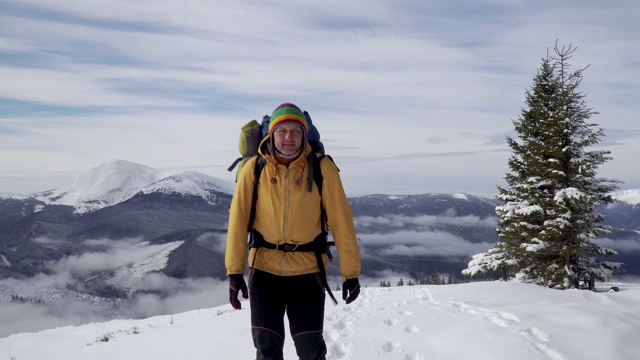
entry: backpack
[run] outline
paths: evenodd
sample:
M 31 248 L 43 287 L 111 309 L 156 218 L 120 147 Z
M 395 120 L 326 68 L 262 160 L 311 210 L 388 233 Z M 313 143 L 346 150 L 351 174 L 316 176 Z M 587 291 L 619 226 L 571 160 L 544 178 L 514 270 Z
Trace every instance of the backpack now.
M 261 173 L 266 163 L 265 159 L 257 153 L 262 140 L 267 136 L 271 116 L 265 115 L 260 124 L 254 119 L 242 127 L 239 142 L 239 151 L 241 156 L 227 169 L 231 172 L 237 165 L 236 182 L 239 173 L 248 160 L 255 156 L 259 156 L 255 164 L 252 200 L 248 224 L 249 240 L 249 247 L 256 248 L 264 247 L 266 248 L 279 249 L 273 244 L 266 242 L 260 233 L 253 228 L 256 210 L 255 210 L 258 197 L 258 190 Z M 332 157 L 325 154 L 324 146 L 320 140 L 320 135 L 307 111 L 303 111 L 308 127 L 308 133 L 307 140 L 312 148 L 311 153 L 307 155 L 309 174 L 307 189 L 310 193 L 315 183 L 322 200 L 322 189 L 323 179 L 320 164 L 325 157 L 333 161 Z M 326 272 L 322 258 L 322 254 L 326 254 L 330 262 L 333 258 L 329 248 L 336 244 L 332 241 L 328 241 L 326 212 L 321 199 L 321 232 L 312 242 L 290 249 L 281 246 L 281 251 L 293 251 L 314 252 L 320 272 L 320 281 L 336 305 L 337 301 L 333 295 L 326 279 Z
M 268 135 L 268 131 L 270 120 L 270 115 L 265 115 L 260 123 L 254 119 L 245 124 L 241 129 L 238 145 L 240 157 L 235 160 L 227 170 L 231 172 L 237 165 L 236 180 L 237 181 L 238 175 L 247 161 L 254 156 L 258 155 L 258 149 L 262 140 Z M 308 129 L 307 140 L 311 146 L 313 152 L 324 154 L 324 146 L 320 140 L 320 136 L 319 132 L 313 123 L 308 111 L 302 111 L 308 124 Z

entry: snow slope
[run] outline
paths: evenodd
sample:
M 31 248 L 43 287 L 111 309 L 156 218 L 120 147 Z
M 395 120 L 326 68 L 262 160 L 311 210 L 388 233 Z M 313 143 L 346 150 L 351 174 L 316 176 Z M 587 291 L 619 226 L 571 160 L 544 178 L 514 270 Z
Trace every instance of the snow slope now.
M 637 359 L 640 347 L 636 338 L 640 323 L 637 312 L 640 307 L 640 285 L 625 283 L 615 284 L 622 291 L 597 293 L 577 290 L 560 291 L 527 284 L 495 282 L 482 282 L 456 285 L 392 287 L 388 288 L 367 287 L 351 305 L 326 303 L 324 335 L 328 348 L 328 359 L 343 359 L 458 360 L 462 359 L 491 360 L 497 359 L 564 360 L 587 359 L 628 360 Z M 0 339 L 0 359 L 99 360 L 149 359 L 160 360 L 187 359 L 253 359 L 255 355 L 251 341 L 248 303 L 243 300 L 243 310 L 234 312 L 229 305 L 171 315 L 158 316 L 142 320 L 122 320 L 65 327 L 33 333 L 22 333 Z M 288 333 L 285 345 L 285 359 L 297 359 Z M 604 290 L 611 286 L 601 284 Z

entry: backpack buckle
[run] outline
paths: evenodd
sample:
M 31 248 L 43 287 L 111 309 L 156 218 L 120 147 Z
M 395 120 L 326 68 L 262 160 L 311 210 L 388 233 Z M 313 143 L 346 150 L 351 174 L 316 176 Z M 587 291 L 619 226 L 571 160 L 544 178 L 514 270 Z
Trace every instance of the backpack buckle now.
M 298 244 L 284 244 L 278 247 L 282 247 L 279 250 L 286 252 L 292 252 L 296 250 L 298 246 Z

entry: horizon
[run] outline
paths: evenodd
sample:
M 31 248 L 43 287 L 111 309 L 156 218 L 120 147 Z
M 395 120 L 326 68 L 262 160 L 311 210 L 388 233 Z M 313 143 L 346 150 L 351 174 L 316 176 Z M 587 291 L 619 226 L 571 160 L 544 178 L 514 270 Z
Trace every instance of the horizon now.
M 96 166 L 64 186 L 54 189 L 50 189 L 28 194 L 17 194 L 0 192 L 0 196 L 6 196 L 10 198 L 25 198 L 32 197 L 41 198 L 43 194 L 51 192 L 55 195 L 57 193 L 62 196 L 73 193 L 72 197 L 78 201 L 97 198 L 108 195 L 113 196 L 113 190 L 129 192 L 121 201 L 133 196 L 140 190 L 144 189 L 159 181 L 178 175 L 183 175 L 194 173 L 210 176 L 217 181 L 220 190 L 232 195 L 235 186 L 234 182 L 196 171 L 181 169 L 176 172 L 162 171 L 151 168 L 143 164 L 138 164 L 122 159 L 118 159 Z M 123 189 L 113 189 L 108 187 L 114 185 L 111 181 L 117 180 L 119 171 L 129 172 L 137 169 L 142 171 L 141 177 L 150 176 L 150 171 L 154 173 L 153 178 L 149 178 L 147 183 L 140 183 L 138 179 L 135 184 L 129 184 Z M 634 205 L 640 202 L 640 189 L 627 189 L 623 190 L 619 189 L 611 193 L 615 200 L 622 201 Z M 493 200 L 496 196 L 486 196 L 461 192 L 445 193 L 438 193 L 430 192 L 411 194 L 386 194 L 373 192 L 364 194 L 352 194 L 347 192 L 348 198 L 354 198 L 371 195 L 396 196 L 427 195 L 431 194 L 448 195 L 464 194 Z M 64 203 L 78 208 L 78 204 Z M 104 173 L 95 173 L 100 169 Z M 84 210 L 91 211 L 89 207 Z M 104 178 L 110 179 L 107 182 Z M 87 178 L 91 180 L 87 183 Z
M 625 1 L 615 3 L 491 0 L 452 3 L 359 1 L 345 3 L 283 2 L 287 7 L 243 1 L 232 2 L 195 0 L 182 4 L 131 4 L 125 0 L 81 2 L 74 0 L 3 0 L 0 35 L 0 121 L 0 193 L 28 194 L 60 188 L 95 166 L 117 159 L 124 159 L 163 171 L 191 170 L 232 181 L 235 174 L 225 171 L 237 156 L 237 139 L 242 125 L 272 112 L 281 102 L 292 102 L 309 111 L 322 136 L 326 148 L 339 167 L 346 192 L 350 194 L 384 194 L 463 193 L 492 198 L 503 185 L 510 153 L 504 137 L 513 135 L 513 123 L 525 105 L 525 95 L 547 51 L 555 45 L 576 47 L 572 70 L 585 69 L 580 91 L 586 94 L 586 105 L 599 113 L 588 120 L 605 129 L 602 141 L 592 150 L 611 150 L 612 159 L 599 168 L 598 177 L 621 180 L 620 190 L 640 188 L 640 168 L 632 165 L 640 148 L 640 127 L 637 123 L 640 69 L 636 19 L 640 14 L 640 3 Z

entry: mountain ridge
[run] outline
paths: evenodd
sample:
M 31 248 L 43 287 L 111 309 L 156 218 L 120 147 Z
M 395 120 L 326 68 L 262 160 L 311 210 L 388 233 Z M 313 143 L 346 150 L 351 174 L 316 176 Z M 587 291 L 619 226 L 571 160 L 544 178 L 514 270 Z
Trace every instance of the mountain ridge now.
M 64 187 L 26 195 L 18 194 L 0 193 L 0 198 L 22 200 L 33 198 L 46 204 L 55 205 L 66 205 L 74 207 L 76 213 L 82 214 L 95 211 L 127 200 L 140 193 L 146 194 L 158 192 L 198 196 L 208 200 L 207 192 L 216 191 L 232 195 L 235 186 L 233 182 L 198 172 L 189 170 L 174 172 L 162 171 L 140 164 L 121 159 L 117 159 L 95 167 L 79 177 L 72 183 Z M 372 194 L 354 196 L 350 199 L 381 196 L 393 199 L 401 199 L 410 196 L 426 196 L 445 195 L 468 200 L 469 196 L 479 199 L 484 199 L 492 203 L 492 199 L 464 193 L 441 194 L 433 193 L 406 195 Z M 640 204 L 640 189 L 626 189 L 611 193 L 612 197 L 617 201 L 632 205 Z

